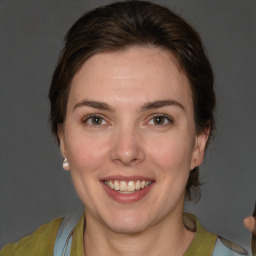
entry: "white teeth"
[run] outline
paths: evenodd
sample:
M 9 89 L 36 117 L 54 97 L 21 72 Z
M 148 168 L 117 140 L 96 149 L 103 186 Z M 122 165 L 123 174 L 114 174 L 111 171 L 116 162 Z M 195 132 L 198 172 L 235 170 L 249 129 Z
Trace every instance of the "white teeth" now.
M 114 189 L 114 183 L 111 181 L 109 181 L 109 187 L 112 189 Z
M 123 191 L 127 191 L 127 185 L 125 181 L 121 181 L 120 184 L 120 191 L 125 192 Z
M 114 182 L 114 190 L 119 190 L 120 188 L 119 183 L 116 179 Z
M 135 191 L 135 185 L 134 181 L 129 181 L 127 186 L 127 190 L 130 192 Z
M 138 190 L 140 190 L 140 182 L 141 181 L 137 180 L 135 185 L 135 189 Z
M 110 181 L 106 181 L 104 182 L 108 187 L 117 191 L 124 192 L 134 192 L 137 190 L 143 189 L 148 186 L 152 183 L 152 181 L 148 181 L 142 180 L 143 181 L 138 180 L 134 181 L 133 180 L 126 182 L 127 181 L 111 180 Z

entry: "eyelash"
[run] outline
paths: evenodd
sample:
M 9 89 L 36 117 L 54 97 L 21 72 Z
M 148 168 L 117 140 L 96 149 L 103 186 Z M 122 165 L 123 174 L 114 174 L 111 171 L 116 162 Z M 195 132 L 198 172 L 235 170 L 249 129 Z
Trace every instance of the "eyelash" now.
M 90 115 L 83 119 L 82 122 L 83 124 L 87 124 L 86 123 L 91 126 L 94 127 L 102 125 L 105 125 L 107 123 L 105 119 L 101 115 L 95 114 L 91 114 L 93 115 Z M 93 117 L 94 118 L 96 119 L 97 117 L 100 121 L 101 119 L 101 122 L 105 122 L 104 124 L 100 123 L 101 124 L 93 124 L 92 121 Z M 91 123 L 87 122 L 90 120 L 91 120 Z
M 158 118 L 164 119 L 164 123 L 158 124 L 154 123 L 151 125 L 160 126 L 167 126 L 173 123 L 174 122 L 172 118 L 166 115 L 162 114 L 157 114 L 150 118 L 149 123 L 152 121 L 153 122 Z
M 149 125 L 155 126 L 159 126 L 159 127 L 163 126 L 167 126 L 173 123 L 174 122 L 172 118 L 166 115 L 162 114 L 156 114 L 158 115 L 151 116 L 148 122 Z M 90 126 L 95 127 L 108 124 L 107 123 L 107 121 L 101 115 L 97 114 L 93 114 L 86 117 L 87 118 L 82 119 L 82 123 L 84 124 L 88 124 Z M 101 120 L 99 124 L 93 124 L 92 122 L 93 118 Z M 155 122 L 157 118 L 160 119 L 164 119 L 163 121 L 165 122 L 158 124 L 153 121 L 155 120 Z M 150 122 L 154 122 L 154 123 L 150 124 Z M 89 121 L 89 120 L 91 120 L 90 124 Z

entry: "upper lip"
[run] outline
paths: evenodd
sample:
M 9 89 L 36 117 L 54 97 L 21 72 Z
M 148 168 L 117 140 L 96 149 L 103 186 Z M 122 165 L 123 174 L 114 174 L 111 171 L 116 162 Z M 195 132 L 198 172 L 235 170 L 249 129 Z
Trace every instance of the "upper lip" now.
M 127 176 L 117 175 L 113 175 L 111 176 L 107 176 L 100 179 L 101 181 L 116 180 L 124 181 L 139 180 L 150 181 L 154 181 L 155 179 L 143 176 Z

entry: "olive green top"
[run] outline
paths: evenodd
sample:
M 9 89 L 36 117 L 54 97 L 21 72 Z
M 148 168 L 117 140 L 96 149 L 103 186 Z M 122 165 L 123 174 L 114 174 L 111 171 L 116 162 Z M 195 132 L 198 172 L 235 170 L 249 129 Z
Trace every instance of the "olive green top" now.
M 53 255 L 55 241 L 57 234 L 62 218 L 59 218 L 41 226 L 37 229 L 30 235 L 23 238 L 16 243 L 11 243 L 5 246 L 0 252 L 0 256 L 46 256 Z M 187 251 L 184 256 L 196 256 L 200 255 L 207 256 L 211 256 L 216 242 L 217 236 L 205 230 L 200 224 L 194 215 L 188 213 L 184 213 L 183 218 L 185 225 L 189 230 L 196 231 L 195 236 Z M 83 238 L 84 222 L 84 215 L 79 221 L 75 227 L 73 234 L 71 250 L 71 256 L 83 256 L 84 254 Z

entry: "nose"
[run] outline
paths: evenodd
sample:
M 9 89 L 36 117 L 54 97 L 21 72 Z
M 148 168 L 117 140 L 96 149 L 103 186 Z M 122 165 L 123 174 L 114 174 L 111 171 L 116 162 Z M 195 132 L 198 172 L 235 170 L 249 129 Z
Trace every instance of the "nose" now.
M 129 127 L 125 127 L 117 129 L 116 130 L 113 136 L 111 152 L 111 160 L 117 163 L 121 164 L 125 166 L 135 166 L 141 162 L 143 162 L 145 158 L 145 153 L 143 149 L 143 140 L 142 136 L 140 136 L 138 130 L 137 132 L 135 128 Z

